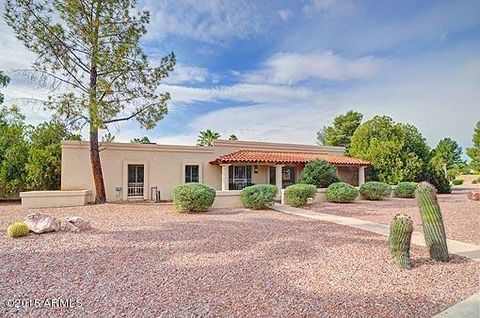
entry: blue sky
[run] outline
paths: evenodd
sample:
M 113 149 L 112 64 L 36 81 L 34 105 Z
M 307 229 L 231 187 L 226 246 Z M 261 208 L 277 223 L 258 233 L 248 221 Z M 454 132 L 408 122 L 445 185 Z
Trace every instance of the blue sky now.
M 433 147 L 442 137 L 451 136 L 463 146 L 469 146 L 475 122 L 480 120 L 480 3 L 476 1 L 351 1 L 329 0 L 279 1 L 209 1 L 205 0 L 167 1 L 144 0 L 139 2 L 139 7 L 151 11 L 151 25 L 142 45 L 154 64 L 165 52 L 176 52 L 178 64 L 174 73 L 159 89 L 172 94 L 168 116 L 152 131 L 142 131 L 135 122 L 111 127 L 118 141 L 127 141 L 133 137 L 148 135 L 152 141 L 163 143 L 194 144 L 198 130 L 210 128 L 218 131 L 225 137 L 232 133 L 245 140 L 265 140 L 279 142 L 314 143 L 318 129 L 331 123 L 334 116 L 351 109 L 364 113 L 367 120 L 377 114 L 391 116 L 397 121 L 410 123 L 417 126 Z M 8 70 L 27 66 L 33 58 L 15 39 L 10 29 L 2 22 L 0 26 L 0 69 Z M 6 91 L 7 101 L 14 102 L 15 98 L 41 94 L 13 73 L 13 81 Z M 30 122 L 46 120 L 49 116 L 36 105 L 22 105 Z

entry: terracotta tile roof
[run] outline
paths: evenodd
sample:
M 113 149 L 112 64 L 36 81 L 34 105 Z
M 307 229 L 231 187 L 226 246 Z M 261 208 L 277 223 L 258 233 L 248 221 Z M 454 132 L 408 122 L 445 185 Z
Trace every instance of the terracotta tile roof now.
M 323 153 L 293 152 L 283 152 L 261 151 L 240 150 L 229 154 L 223 155 L 210 162 L 212 164 L 224 164 L 240 162 L 255 163 L 289 164 L 304 164 L 314 159 L 321 159 L 335 165 L 369 165 L 369 162 L 364 160 L 338 155 Z

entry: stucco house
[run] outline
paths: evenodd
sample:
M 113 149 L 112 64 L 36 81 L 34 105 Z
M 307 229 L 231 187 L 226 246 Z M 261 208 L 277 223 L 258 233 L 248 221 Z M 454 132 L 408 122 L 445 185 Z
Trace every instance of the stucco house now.
M 303 168 L 308 161 L 318 158 L 331 163 L 337 167 L 340 178 L 344 181 L 354 185 L 363 184 L 365 177 L 365 168 L 370 164 L 366 161 L 345 156 L 345 148 L 339 147 L 262 142 L 217 140 L 212 147 L 122 143 L 101 143 L 101 159 L 108 202 L 141 199 L 152 199 L 152 186 L 160 190 L 162 200 L 172 199 L 172 191 L 175 186 L 188 182 L 202 182 L 220 191 L 239 190 L 251 184 L 276 184 L 280 189 L 297 182 Z M 78 141 L 64 141 L 62 145 L 62 167 L 61 186 L 62 190 L 95 189 L 90 163 L 88 142 Z

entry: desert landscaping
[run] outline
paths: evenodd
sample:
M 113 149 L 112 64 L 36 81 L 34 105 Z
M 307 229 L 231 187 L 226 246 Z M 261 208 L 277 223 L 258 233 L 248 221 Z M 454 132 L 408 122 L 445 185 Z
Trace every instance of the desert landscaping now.
M 81 301 L 81 307 L 62 309 L 62 316 L 75 316 L 79 314 L 106 315 L 205 316 L 282 316 L 361 317 L 370 316 L 393 317 L 430 317 L 479 291 L 480 263 L 453 254 L 448 264 L 430 260 L 426 248 L 412 245 L 412 269 L 401 272 L 390 260 L 387 237 L 343 226 L 282 214 L 273 210 L 213 209 L 201 214 L 181 214 L 174 212 L 172 204 L 110 204 L 36 210 L 24 210 L 17 204 L 0 204 L 1 228 L 34 212 L 44 213 L 59 219 L 73 214 L 90 221 L 92 228 L 79 233 L 61 232 L 33 234 L 14 240 L 1 236 L 2 274 L 0 280 L 1 294 L 24 298 L 60 297 Z M 38 308 L 0 308 L 0 314 L 14 315 L 26 313 L 37 316 L 49 316 L 54 309 Z M 442 207 L 447 204 L 465 206 L 465 202 L 452 195 L 452 200 L 440 200 Z M 377 213 L 383 211 L 388 201 L 367 203 L 372 206 L 378 205 Z M 365 213 L 358 210 L 365 200 L 354 203 L 360 219 Z M 447 231 L 451 230 L 446 216 Z

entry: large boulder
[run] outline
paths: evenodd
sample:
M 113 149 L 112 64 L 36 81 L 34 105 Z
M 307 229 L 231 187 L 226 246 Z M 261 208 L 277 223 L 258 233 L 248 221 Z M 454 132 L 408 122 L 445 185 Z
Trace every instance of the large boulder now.
M 41 214 L 37 212 L 37 213 L 32 214 L 28 215 L 25 219 L 25 222 L 30 230 L 38 234 L 56 231 L 58 230 L 58 224 L 56 220 L 54 218 L 47 215 Z
M 471 191 L 468 193 L 468 197 L 470 200 L 479 201 L 480 201 L 480 191 Z
M 63 231 L 79 232 L 90 229 L 91 227 L 90 222 L 78 216 L 68 216 L 70 217 L 65 217 L 61 219 L 60 224 L 60 230 Z

